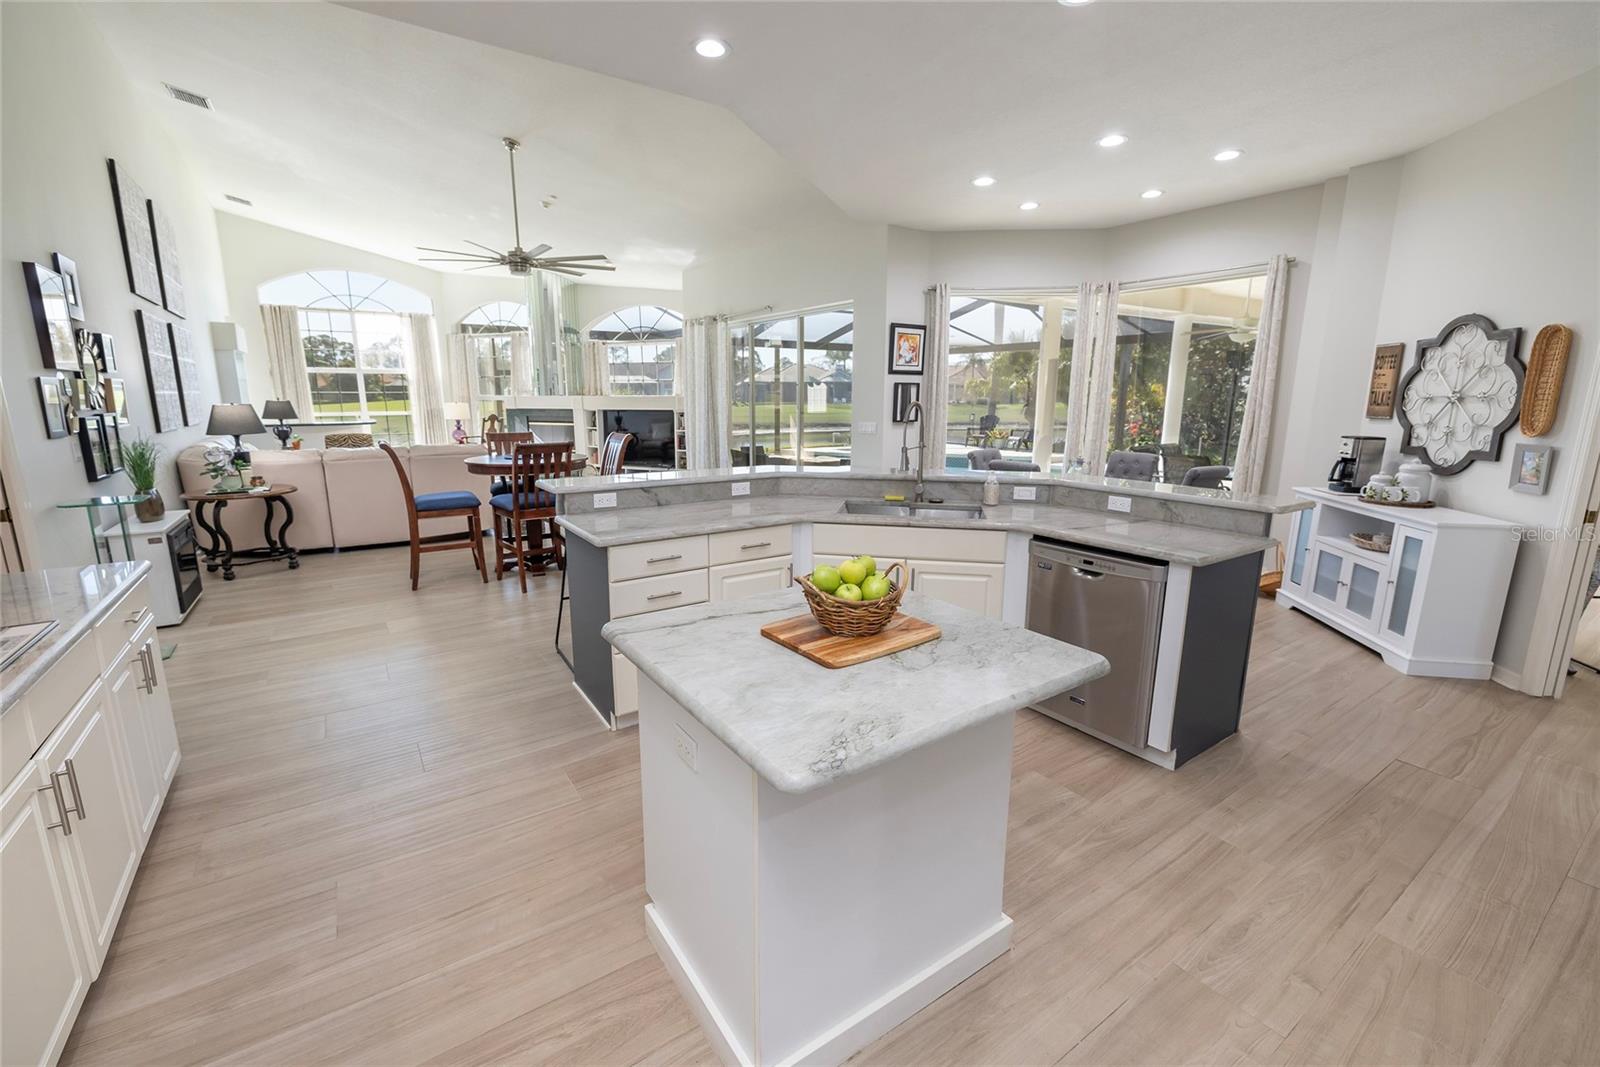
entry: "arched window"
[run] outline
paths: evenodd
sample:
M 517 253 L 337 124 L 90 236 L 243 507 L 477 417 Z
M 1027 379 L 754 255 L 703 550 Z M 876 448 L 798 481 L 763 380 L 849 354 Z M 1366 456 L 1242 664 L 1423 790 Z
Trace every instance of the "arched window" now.
M 497 301 L 482 305 L 467 314 L 460 321 L 460 332 L 471 334 L 491 334 L 524 331 L 529 327 L 528 306 L 524 303 L 509 301 Z
M 493 412 L 504 417 L 506 405 L 513 395 L 514 352 L 520 344 L 525 352 L 530 318 L 527 304 L 513 301 L 496 301 L 479 306 L 462 318 L 459 327 L 469 369 L 473 375 L 474 394 L 483 415 Z
M 675 391 L 674 372 L 677 343 L 682 336 L 683 322 L 681 313 L 663 307 L 642 305 L 620 309 L 603 316 L 592 325 L 587 334 L 596 357 L 603 351 L 608 373 L 607 393 L 622 395 L 670 395 Z
M 432 315 L 432 301 L 421 292 L 379 276 L 352 271 L 317 270 L 293 274 L 261 285 L 257 293 L 262 304 L 295 307 L 314 410 L 301 415 L 319 422 L 371 422 L 374 436 L 396 443 L 411 443 L 413 436 L 411 401 L 414 360 L 411 315 Z

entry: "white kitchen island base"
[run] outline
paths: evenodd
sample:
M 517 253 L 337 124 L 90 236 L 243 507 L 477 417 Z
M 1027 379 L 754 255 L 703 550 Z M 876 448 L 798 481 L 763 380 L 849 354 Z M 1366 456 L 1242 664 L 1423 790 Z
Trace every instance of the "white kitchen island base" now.
M 795 795 L 775 788 L 648 677 L 641 673 L 639 715 L 648 924 L 651 940 L 724 1061 L 741 1064 L 839 1063 L 1004 953 L 1010 944 L 1011 920 L 1001 910 L 1014 714 L 997 715 L 816 790 Z M 854 744 L 847 728 L 838 739 L 841 755 Z

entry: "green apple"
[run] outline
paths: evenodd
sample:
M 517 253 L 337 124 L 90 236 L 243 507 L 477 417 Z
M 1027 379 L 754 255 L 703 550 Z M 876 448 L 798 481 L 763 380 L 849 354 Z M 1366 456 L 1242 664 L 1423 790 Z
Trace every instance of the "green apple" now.
M 814 569 L 810 577 L 811 582 L 820 590 L 827 593 L 833 593 L 839 588 L 843 581 L 838 569 L 828 565 L 820 565 Z
M 859 585 L 871 572 L 860 559 L 850 559 L 844 561 L 838 566 L 837 570 L 843 581 L 851 585 Z
M 833 594 L 840 599 L 848 601 L 860 601 L 864 598 L 862 590 L 858 585 L 850 583 L 840 585 Z
M 890 584 L 883 575 L 875 574 L 869 576 L 861 585 L 862 599 L 869 601 L 876 600 L 888 595 L 890 591 Z
M 856 558 L 866 569 L 867 575 L 872 575 L 878 572 L 875 559 L 869 555 L 862 555 Z

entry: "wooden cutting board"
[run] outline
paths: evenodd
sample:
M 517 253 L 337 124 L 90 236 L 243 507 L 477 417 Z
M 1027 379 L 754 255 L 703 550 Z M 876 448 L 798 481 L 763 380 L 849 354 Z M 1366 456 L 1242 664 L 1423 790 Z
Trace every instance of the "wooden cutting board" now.
M 767 624 L 760 629 L 761 635 L 826 667 L 834 669 L 855 665 L 941 638 L 942 632 L 937 625 L 903 614 L 897 614 L 885 629 L 878 634 L 864 637 L 842 637 L 828 632 L 809 613 Z

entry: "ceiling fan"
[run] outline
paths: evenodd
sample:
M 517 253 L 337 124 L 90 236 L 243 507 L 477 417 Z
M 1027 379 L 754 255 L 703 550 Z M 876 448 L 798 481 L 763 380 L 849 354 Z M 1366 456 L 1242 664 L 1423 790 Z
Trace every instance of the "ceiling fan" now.
M 511 174 L 511 185 L 514 227 L 514 248 L 505 252 L 499 252 L 489 247 L 470 240 L 466 242 L 483 251 L 448 250 L 419 246 L 419 250 L 442 253 L 441 257 L 422 257 L 421 262 L 474 263 L 468 270 L 479 270 L 499 266 L 507 267 L 512 275 L 526 276 L 536 269 L 577 277 L 590 270 L 615 271 L 615 266 L 608 261 L 609 257 L 601 254 L 550 257 L 544 255 L 553 246 L 542 243 L 529 250 L 521 247 L 515 168 L 515 153 L 521 146 L 519 140 L 504 136 L 502 143 L 508 152 Z

